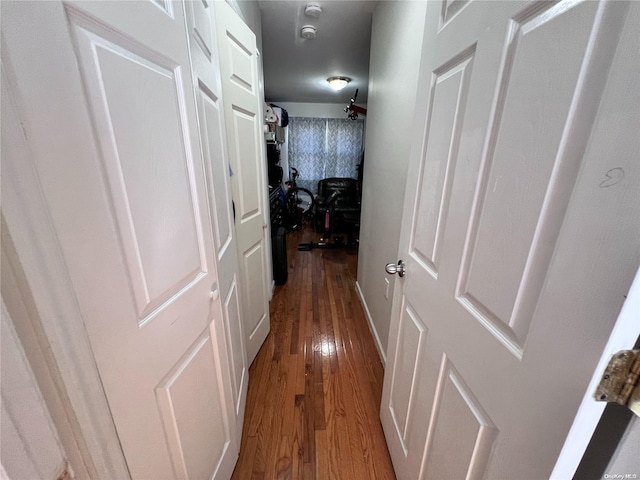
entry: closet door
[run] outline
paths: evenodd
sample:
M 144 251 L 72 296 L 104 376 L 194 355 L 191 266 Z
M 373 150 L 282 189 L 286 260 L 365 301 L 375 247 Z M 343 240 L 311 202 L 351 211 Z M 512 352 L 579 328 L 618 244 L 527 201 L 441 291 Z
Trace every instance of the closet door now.
M 269 233 L 266 167 L 266 160 L 264 152 L 262 99 L 260 93 L 255 35 L 225 1 L 214 2 L 224 98 L 225 119 L 231 169 L 231 182 L 235 207 L 235 221 L 242 292 L 242 311 L 249 363 L 252 362 L 270 330 L 269 315 L 269 301 L 272 285 L 269 264 L 271 260 Z
M 67 271 L 83 321 L 130 474 L 134 479 L 229 478 L 237 457 L 223 321 L 222 281 L 216 270 L 217 247 L 214 238 L 221 228 L 219 215 L 210 215 L 206 184 L 207 174 L 200 151 L 183 4 L 170 2 L 51 2 L 3 2 L 3 65 L 12 81 L 12 96 L 22 117 L 20 133 L 4 141 L 25 144 L 23 160 L 33 163 Z M 38 261 L 37 251 L 32 258 L 22 258 L 23 263 Z
M 230 168 L 225 134 L 224 113 L 218 51 L 215 33 L 215 22 L 212 5 L 202 0 L 185 2 L 193 72 L 193 78 L 205 174 L 207 183 L 209 212 L 214 220 L 214 245 L 218 276 L 218 285 L 223 306 L 224 332 L 228 349 L 227 355 L 231 378 L 231 401 L 233 405 L 238 445 L 241 437 L 248 384 L 248 367 L 243 324 L 240 312 L 239 273 L 229 172 Z

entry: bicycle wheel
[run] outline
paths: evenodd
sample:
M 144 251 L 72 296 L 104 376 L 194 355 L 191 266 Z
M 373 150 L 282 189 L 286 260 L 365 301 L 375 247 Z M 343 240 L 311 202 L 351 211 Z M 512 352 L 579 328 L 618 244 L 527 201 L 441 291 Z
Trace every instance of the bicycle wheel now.
M 290 205 L 294 206 L 296 210 L 304 216 L 310 213 L 313 207 L 315 199 L 312 193 L 308 190 L 301 187 L 297 187 L 288 192 L 287 196 L 290 196 Z
M 301 229 L 304 222 L 312 213 L 312 209 L 314 202 L 314 198 L 310 191 L 304 188 L 296 187 L 288 192 L 285 197 L 284 201 L 286 216 L 286 227 L 288 231 L 293 231 Z

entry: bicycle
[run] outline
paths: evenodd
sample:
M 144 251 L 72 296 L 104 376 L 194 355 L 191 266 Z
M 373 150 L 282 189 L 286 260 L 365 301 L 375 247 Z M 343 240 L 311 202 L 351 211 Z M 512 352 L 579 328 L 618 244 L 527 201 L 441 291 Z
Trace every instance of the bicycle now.
M 291 167 L 290 181 L 286 182 L 286 193 L 284 198 L 285 226 L 288 231 L 300 230 L 305 222 L 313 215 L 313 207 L 315 200 L 314 196 L 308 189 L 297 186 L 296 179 L 300 176 L 297 168 Z

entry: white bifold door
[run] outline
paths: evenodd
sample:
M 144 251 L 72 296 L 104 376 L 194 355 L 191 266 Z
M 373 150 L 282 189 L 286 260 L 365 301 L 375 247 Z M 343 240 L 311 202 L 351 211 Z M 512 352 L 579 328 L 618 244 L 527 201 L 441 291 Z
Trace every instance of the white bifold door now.
M 271 254 L 269 231 L 265 146 L 263 131 L 264 118 L 262 110 L 264 101 L 261 94 L 258 61 L 255 35 L 230 6 L 225 1 L 217 1 L 213 3 L 216 20 L 216 29 L 220 54 L 220 67 L 224 100 L 225 117 L 234 207 L 240 281 L 242 286 L 242 315 L 246 339 L 247 357 L 249 364 L 253 361 L 270 330 L 269 303 L 273 283 L 270 270 Z
M 213 232 L 219 281 L 218 285 L 224 311 L 224 328 L 229 349 L 229 364 L 231 375 L 233 404 L 235 412 L 238 442 L 241 437 L 248 384 L 248 362 L 246 348 L 246 334 L 242 320 L 241 295 L 240 274 L 238 266 L 236 230 L 234 224 L 224 112 L 218 50 L 216 40 L 216 25 L 213 6 L 204 0 L 186 1 L 187 25 L 189 36 L 193 70 L 193 79 L 204 161 L 209 197 L 209 210 L 215 219 Z
M 223 129 L 220 84 L 215 71 L 207 72 L 194 63 L 194 71 L 203 75 L 192 83 L 188 34 L 194 48 L 201 48 L 214 67 L 215 43 L 207 24 L 212 22 L 204 2 L 189 4 L 187 23 L 183 4 L 166 1 L 88 2 L 3 2 L 3 79 L 8 78 L 11 101 L 21 119 L 11 138 L 5 138 L 23 158 L 3 158 L 3 162 L 28 162 L 34 167 L 57 243 L 54 248 L 63 260 L 76 298 L 59 300 L 77 302 L 129 471 L 133 479 L 229 478 L 238 454 L 238 424 L 242 420 L 247 374 L 242 327 L 239 322 L 238 282 Z M 22 263 L 38 261 L 37 252 Z
M 381 413 L 382 421 L 398 479 L 549 479 L 640 260 L 640 144 L 637 139 L 640 122 L 640 67 L 637 53 L 640 4 L 632 2 L 563 1 L 557 2 L 482 2 L 446 1 L 428 2 L 412 155 L 409 170 L 399 256 L 406 264 L 406 275 L 396 283 Z

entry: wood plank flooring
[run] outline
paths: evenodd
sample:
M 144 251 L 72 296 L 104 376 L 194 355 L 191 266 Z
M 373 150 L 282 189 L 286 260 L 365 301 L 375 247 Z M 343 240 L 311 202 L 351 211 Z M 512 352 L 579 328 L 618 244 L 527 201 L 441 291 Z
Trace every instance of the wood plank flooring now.
M 302 479 L 346 479 L 350 480 L 395 479 L 379 418 L 379 409 L 383 379 L 383 368 L 355 289 L 357 255 L 354 250 L 314 250 L 310 252 L 297 252 L 298 243 L 317 239 L 314 233 L 307 229 L 287 235 L 289 278 L 285 286 L 277 287 L 271 303 L 271 331 L 250 369 L 248 397 L 239 459 L 232 478 L 237 480 Z

